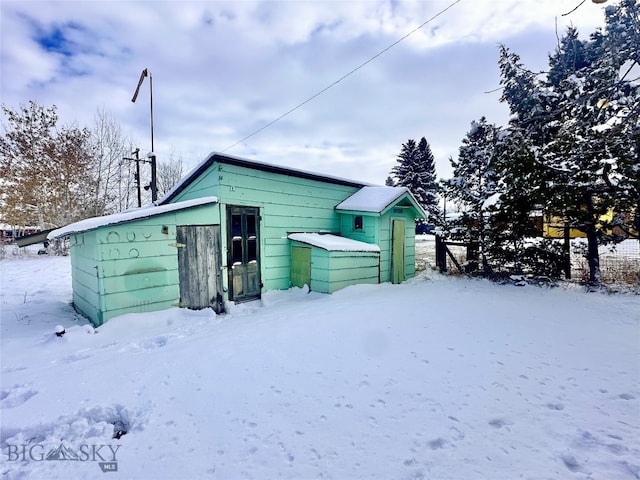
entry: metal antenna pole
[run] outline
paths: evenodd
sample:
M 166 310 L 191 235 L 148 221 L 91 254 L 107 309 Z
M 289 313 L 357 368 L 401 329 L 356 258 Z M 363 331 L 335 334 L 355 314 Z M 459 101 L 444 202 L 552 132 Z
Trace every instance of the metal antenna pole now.
M 149 73 L 150 95 L 150 116 L 151 138 L 151 151 L 155 153 L 154 144 L 154 135 L 153 112 L 153 98 L 152 77 L 151 72 L 147 72 Z
M 154 136 L 153 113 L 153 85 L 151 72 L 146 67 L 142 72 L 134 94 L 132 98 L 132 102 L 135 103 L 140 89 L 145 77 L 149 76 L 150 94 L 150 120 L 151 142 L 151 151 L 147 156 L 151 165 L 151 184 L 150 184 L 152 195 L 152 202 L 157 201 L 157 189 L 156 166 L 156 157 L 154 145 Z M 138 203 L 141 203 L 140 198 Z
M 153 117 L 153 92 L 152 85 L 153 85 L 151 72 L 149 72 L 150 96 L 150 105 L 151 127 L 151 149 L 152 155 L 150 160 L 151 164 L 151 182 L 152 202 L 156 202 L 157 198 L 157 169 L 156 156 L 154 146 L 154 140 Z
M 141 192 L 141 188 L 140 169 L 139 148 L 135 148 L 137 149 L 133 152 L 135 156 L 136 168 L 137 193 L 138 207 L 142 207 Z

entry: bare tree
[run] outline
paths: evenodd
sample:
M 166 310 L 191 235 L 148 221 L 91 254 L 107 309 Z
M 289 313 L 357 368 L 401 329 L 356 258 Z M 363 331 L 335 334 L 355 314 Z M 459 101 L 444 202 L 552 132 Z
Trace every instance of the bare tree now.
M 183 162 L 181 157 L 175 159 L 172 153 L 167 161 L 161 162 L 158 163 L 156 174 L 157 187 L 158 191 L 158 197 L 160 198 L 167 194 L 183 177 Z
M 121 211 L 134 206 L 136 197 L 135 190 L 135 163 L 125 159 L 131 156 L 132 149 L 132 142 L 123 134 L 122 130 L 110 114 L 103 109 L 97 109 L 95 116 L 94 127 L 92 131 L 92 142 L 95 153 L 94 166 L 94 174 L 97 184 L 95 207 L 92 213 L 95 216 Z
M 98 185 L 93 175 L 92 166 L 94 157 L 90 140 L 91 132 L 87 129 L 72 125 L 63 128 L 58 131 L 50 162 L 50 168 L 57 173 L 47 176 L 46 183 L 49 187 L 46 215 L 52 225 L 59 226 L 65 225 L 91 216 L 94 211 L 94 201 L 98 189 Z

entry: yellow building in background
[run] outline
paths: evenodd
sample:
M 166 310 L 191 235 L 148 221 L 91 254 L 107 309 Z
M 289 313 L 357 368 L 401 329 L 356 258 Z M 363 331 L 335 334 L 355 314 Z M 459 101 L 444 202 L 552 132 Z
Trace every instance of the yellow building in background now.
M 551 214 L 545 214 L 543 217 L 543 236 L 546 238 L 555 238 L 560 239 L 564 238 L 566 222 L 564 218 L 560 216 L 555 216 Z M 586 238 L 586 233 L 576 228 L 569 228 L 569 234 L 570 238 Z M 599 218 L 602 224 L 612 223 L 614 216 L 614 212 L 611 210 Z M 623 236 L 628 236 L 621 229 L 614 227 L 610 233 L 614 233 Z M 629 229 L 633 236 L 637 236 L 639 233 L 632 229 Z

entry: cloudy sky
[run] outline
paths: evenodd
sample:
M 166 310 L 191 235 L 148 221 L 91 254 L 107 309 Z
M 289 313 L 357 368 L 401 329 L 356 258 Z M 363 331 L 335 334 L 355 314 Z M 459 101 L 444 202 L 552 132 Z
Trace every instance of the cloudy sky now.
M 449 156 L 455 156 L 471 121 L 485 115 L 492 123 L 505 124 L 508 118 L 505 106 L 499 103 L 498 84 L 498 45 L 502 43 L 521 55 L 526 66 L 533 70 L 545 69 L 548 54 L 557 44 L 556 29 L 561 34 L 573 23 L 585 37 L 604 22 L 603 6 L 587 1 L 570 15 L 562 16 L 576 7 L 582 0 L 441 0 L 407 1 L 388 0 L 232 1 L 0 1 L 1 57 L 0 95 L 2 103 L 14 109 L 30 100 L 46 106 L 57 105 L 61 123 L 92 127 L 97 109 L 106 110 L 144 153 L 150 151 L 149 78 L 145 79 L 137 103 L 131 101 L 142 70 L 148 68 L 153 78 L 154 142 L 159 161 L 170 157 L 181 158 L 188 170 L 213 151 L 380 184 L 384 182 L 404 141 L 426 136 L 435 154 L 439 177 L 450 176 Z M 444 13 L 319 96 L 251 138 L 238 142 L 330 85 L 448 7 Z

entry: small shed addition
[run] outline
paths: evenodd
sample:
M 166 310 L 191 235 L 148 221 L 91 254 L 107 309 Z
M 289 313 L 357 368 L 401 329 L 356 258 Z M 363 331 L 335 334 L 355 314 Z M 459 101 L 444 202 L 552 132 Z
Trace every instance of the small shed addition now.
M 379 283 L 380 265 L 380 248 L 376 245 L 330 234 L 314 233 L 297 233 L 288 235 L 291 242 L 291 280 L 292 286 L 300 287 L 307 285 L 310 290 L 325 293 L 331 293 L 350 285 L 366 283 L 371 284 Z
M 161 206 L 151 206 L 111 215 L 87 219 L 52 232 L 53 237 L 70 237 L 70 252 L 72 271 L 73 300 L 75 307 L 97 327 L 111 318 L 126 313 L 155 311 L 175 306 L 184 306 L 194 308 L 212 307 L 217 311 L 223 311 L 222 285 L 219 276 L 221 258 L 219 220 L 216 197 L 204 197 L 200 199 Z
M 335 209 L 340 215 L 341 232 L 343 236 L 364 242 L 378 245 L 380 249 L 380 282 L 399 283 L 415 275 L 415 219 L 426 218 L 426 214 L 406 187 L 365 186 L 337 205 Z

